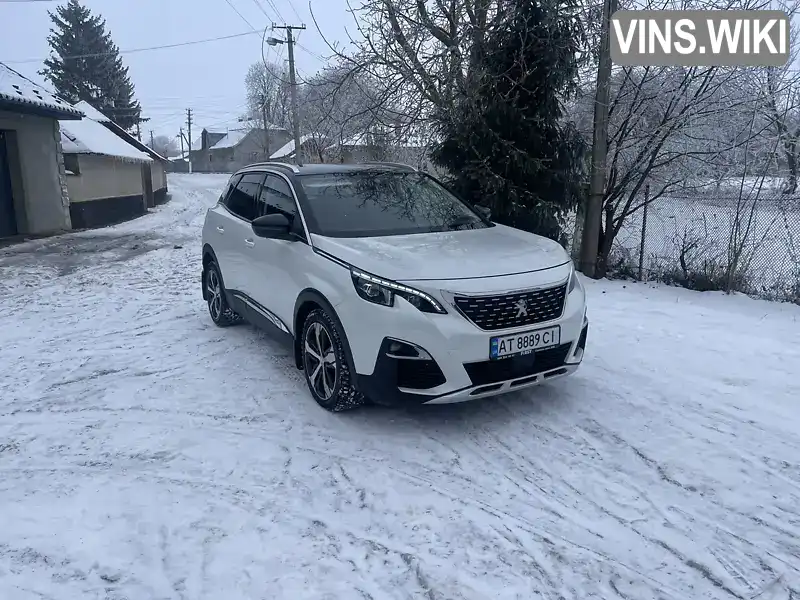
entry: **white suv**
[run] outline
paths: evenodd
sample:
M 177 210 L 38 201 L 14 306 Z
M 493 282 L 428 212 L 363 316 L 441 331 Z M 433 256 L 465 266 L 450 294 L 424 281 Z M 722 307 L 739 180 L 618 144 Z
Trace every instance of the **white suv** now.
M 584 289 L 565 250 L 552 240 L 491 222 L 486 208 L 468 206 L 428 175 L 402 164 L 324 164 L 299 167 L 280 163 L 258 163 L 233 174 L 217 205 L 208 210 L 203 230 L 202 291 L 214 323 L 224 327 L 242 319 L 279 333 L 292 345 L 297 367 L 304 370 L 311 394 L 322 407 L 335 411 L 353 408 L 369 400 L 382 404 L 410 404 L 455 402 L 514 391 L 575 372 L 583 357 L 588 327 Z

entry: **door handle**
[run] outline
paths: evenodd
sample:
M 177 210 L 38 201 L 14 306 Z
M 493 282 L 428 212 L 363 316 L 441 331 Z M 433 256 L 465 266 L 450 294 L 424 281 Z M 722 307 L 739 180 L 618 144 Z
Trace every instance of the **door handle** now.
M 252 239 L 245 239 L 244 241 L 247 246 L 250 247 L 254 247 L 255 243 Z
M 217 226 L 216 229 L 219 233 L 224 233 L 224 228 L 220 226 Z

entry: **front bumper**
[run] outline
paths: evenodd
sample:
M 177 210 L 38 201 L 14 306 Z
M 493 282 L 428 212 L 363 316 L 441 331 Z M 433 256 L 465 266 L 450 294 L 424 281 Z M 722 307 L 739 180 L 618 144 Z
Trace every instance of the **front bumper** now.
M 415 367 L 415 361 L 387 357 L 390 338 L 386 338 L 381 347 L 374 371 L 371 375 L 356 374 L 356 384 L 359 390 L 376 403 L 390 406 L 407 405 L 456 403 L 514 392 L 575 373 L 582 360 L 588 335 L 588 319 L 578 339 L 554 348 L 540 351 L 528 356 L 492 361 L 488 360 L 462 365 L 470 379 L 470 386 L 442 393 L 437 390 L 447 386 L 446 381 L 435 390 L 408 386 L 411 380 L 416 380 L 412 385 L 425 385 L 434 382 L 437 374 L 444 376 L 441 367 L 434 361 L 425 361 L 425 365 L 414 373 L 409 371 Z
M 374 402 L 387 405 L 459 402 L 518 390 L 573 373 L 582 361 L 588 333 L 584 289 L 579 285 L 566 297 L 562 314 L 556 319 L 534 325 L 491 331 L 480 329 L 447 303 L 448 315 L 422 313 L 400 297 L 393 307 L 378 306 L 367 302 L 344 302 L 335 307 L 348 337 L 355 369 L 357 387 Z M 530 355 L 489 361 L 490 341 L 492 337 L 548 328 L 556 325 L 561 326 L 560 346 L 538 351 Z M 389 340 L 399 340 L 425 350 L 431 361 L 408 360 L 386 356 Z M 502 281 L 484 283 L 502 289 L 524 289 L 525 285 L 538 284 L 517 276 L 510 276 Z M 443 282 L 434 282 L 424 287 L 414 286 L 446 302 L 447 294 L 440 291 Z M 554 281 L 563 280 L 563 274 L 554 274 Z

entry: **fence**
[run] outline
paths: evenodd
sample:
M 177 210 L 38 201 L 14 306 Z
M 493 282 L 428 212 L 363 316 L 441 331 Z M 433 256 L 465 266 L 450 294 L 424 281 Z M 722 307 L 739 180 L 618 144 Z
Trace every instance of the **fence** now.
M 655 280 L 700 290 L 731 290 L 769 299 L 800 303 L 800 195 L 786 195 L 773 188 L 750 197 L 729 191 L 676 194 L 659 198 L 629 216 L 616 238 L 609 261 L 609 276 L 628 277 L 643 280 Z

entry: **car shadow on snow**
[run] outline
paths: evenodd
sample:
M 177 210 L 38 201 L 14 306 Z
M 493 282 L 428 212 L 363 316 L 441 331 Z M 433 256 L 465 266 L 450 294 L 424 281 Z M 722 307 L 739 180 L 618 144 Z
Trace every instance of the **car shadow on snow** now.
M 492 397 L 451 404 L 435 404 L 404 407 L 388 407 L 372 404 L 345 416 L 371 428 L 384 429 L 389 436 L 406 426 L 416 430 L 433 430 L 441 432 L 449 429 L 462 430 L 466 427 L 477 426 L 484 428 L 501 428 L 505 425 L 523 420 L 543 420 L 558 414 L 574 411 L 575 392 L 582 387 L 579 382 L 570 378 L 557 382 L 547 383 L 525 390 Z

